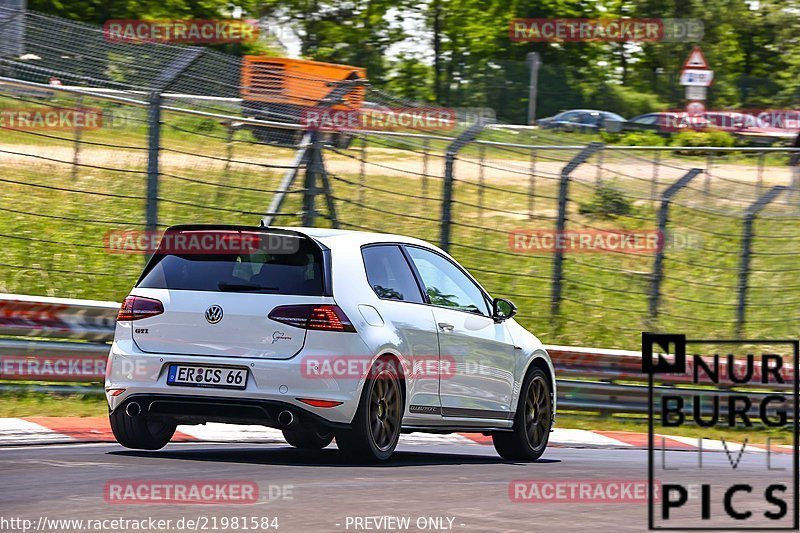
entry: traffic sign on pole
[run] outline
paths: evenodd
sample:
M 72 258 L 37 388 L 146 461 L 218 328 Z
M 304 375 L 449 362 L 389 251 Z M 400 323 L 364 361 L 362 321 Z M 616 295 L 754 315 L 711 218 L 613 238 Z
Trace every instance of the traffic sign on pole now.
M 685 98 L 690 101 L 694 100 L 698 100 L 702 101 L 707 99 L 707 90 L 706 86 L 687 85 L 685 88 Z
M 686 69 L 681 72 L 680 83 L 685 86 L 700 86 L 707 87 L 711 85 L 713 80 L 714 71 L 710 70 L 692 69 Z
M 705 106 L 702 102 L 698 101 L 692 101 L 687 104 L 686 110 L 687 114 L 691 117 L 701 116 L 705 111 Z
M 683 65 L 683 69 L 708 69 L 709 66 L 705 57 L 700 47 L 696 46 L 687 58 Z

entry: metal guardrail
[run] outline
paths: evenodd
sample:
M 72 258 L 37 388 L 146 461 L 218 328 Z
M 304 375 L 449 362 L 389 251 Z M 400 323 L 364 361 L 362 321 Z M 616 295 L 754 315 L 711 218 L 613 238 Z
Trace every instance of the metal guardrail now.
M 0 334 L 17 336 L 13 338 L 0 338 L 0 391 L 23 389 L 56 393 L 101 393 L 110 341 L 113 337 L 119 303 L 17 295 L 0 295 Z M 552 358 L 558 378 L 558 405 L 563 410 L 592 411 L 603 413 L 648 413 L 649 399 L 645 376 L 641 371 L 641 353 L 634 351 L 548 345 L 547 349 Z M 690 397 L 693 392 L 724 397 L 735 393 L 730 391 L 713 391 L 690 385 L 691 366 L 687 374 L 659 375 L 659 390 L 678 390 Z M 794 386 L 790 368 L 783 373 L 787 390 Z M 734 371 L 741 372 L 744 361 L 736 361 Z M 756 402 L 767 392 L 750 393 Z M 759 389 L 759 383 L 751 383 L 748 388 Z M 760 376 L 756 367 L 754 375 L 757 381 Z

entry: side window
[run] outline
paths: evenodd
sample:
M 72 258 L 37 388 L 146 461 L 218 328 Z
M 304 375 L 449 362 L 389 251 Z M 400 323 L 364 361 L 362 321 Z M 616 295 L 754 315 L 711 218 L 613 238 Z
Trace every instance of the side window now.
M 490 315 L 488 306 L 481 289 L 457 267 L 448 260 L 438 254 L 419 248 L 409 246 L 407 249 L 421 277 L 432 304 L 485 315 Z
M 399 247 L 394 245 L 387 245 L 383 246 L 371 246 L 363 249 L 362 254 L 369 283 L 379 298 L 386 299 L 422 303 L 423 299 L 409 266 Z

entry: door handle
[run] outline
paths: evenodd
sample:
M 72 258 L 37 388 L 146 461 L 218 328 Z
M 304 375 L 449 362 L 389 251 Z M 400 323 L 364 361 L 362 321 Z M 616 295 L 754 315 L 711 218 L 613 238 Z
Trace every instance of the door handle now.
M 445 331 L 453 331 L 454 327 L 454 325 L 447 323 L 443 322 L 439 322 L 438 324 L 439 328 Z

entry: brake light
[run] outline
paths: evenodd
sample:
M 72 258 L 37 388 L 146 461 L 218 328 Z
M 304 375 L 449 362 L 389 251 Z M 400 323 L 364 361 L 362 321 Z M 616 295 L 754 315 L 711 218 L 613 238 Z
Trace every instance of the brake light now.
M 272 320 L 303 329 L 344 332 L 356 332 L 355 328 L 342 310 L 337 305 L 288 305 L 274 308 L 267 317 Z
M 313 407 L 326 408 L 331 408 L 336 407 L 343 404 L 343 402 L 327 400 L 313 399 L 298 398 L 299 401 Z
M 158 315 L 164 312 L 163 304 L 159 300 L 135 296 L 129 296 L 125 298 L 117 316 L 117 321 L 131 321 L 150 317 Z

